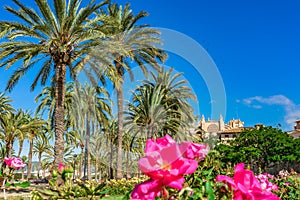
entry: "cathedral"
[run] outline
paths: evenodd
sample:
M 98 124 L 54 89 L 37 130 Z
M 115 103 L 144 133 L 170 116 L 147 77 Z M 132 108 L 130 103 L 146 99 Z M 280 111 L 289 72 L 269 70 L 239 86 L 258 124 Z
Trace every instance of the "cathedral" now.
M 236 137 L 238 133 L 242 132 L 244 129 L 244 122 L 243 122 L 239 119 L 234 119 L 230 120 L 226 125 L 223 118 L 221 114 L 218 120 L 211 120 L 209 119 L 205 120 L 205 118 L 202 114 L 202 117 L 198 125 L 198 129 L 199 127 L 204 133 L 204 138 L 207 138 L 213 136 L 217 136 L 221 138 L 219 139 L 231 139 Z

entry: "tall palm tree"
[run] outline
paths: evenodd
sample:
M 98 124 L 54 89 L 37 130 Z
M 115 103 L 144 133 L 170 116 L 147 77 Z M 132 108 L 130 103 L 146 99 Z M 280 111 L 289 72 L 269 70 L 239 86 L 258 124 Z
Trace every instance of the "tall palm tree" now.
M 123 82 L 125 69 L 129 72 L 132 77 L 128 60 L 135 61 L 145 74 L 147 73 L 146 63 L 155 68 L 159 68 L 158 61 L 164 62 L 167 56 L 165 52 L 158 48 L 157 45 L 161 43 L 158 30 L 152 28 L 146 27 L 148 25 L 136 25 L 137 21 L 149 14 L 146 12 L 140 12 L 135 16 L 127 3 L 123 10 L 123 7 L 113 3 L 108 6 L 106 11 L 102 9 L 99 13 L 99 17 L 103 23 L 101 27 L 105 34 L 109 36 L 105 43 L 93 53 L 97 54 L 100 51 L 110 51 L 106 53 L 112 54 L 113 64 L 104 69 L 104 73 L 113 83 L 115 87 L 117 95 L 118 119 L 118 142 L 117 165 L 117 177 L 118 179 L 122 178 L 122 145 L 123 123 Z M 99 59 L 99 56 L 93 56 L 95 57 Z M 117 49 L 112 47 L 116 47 L 117 45 Z M 116 49 L 112 51 L 111 49 Z
M 105 151 L 108 152 L 109 152 L 108 161 L 108 175 L 109 179 L 114 179 L 114 166 L 113 168 L 114 163 L 114 159 L 116 156 L 114 152 L 116 152 L 117 141 L 118 133 L 118 126 L 116 118 L 110 118 L 108 122 L 107 126 L 103 127 L 103 129 L 102 131 L 106 139 Z
M 111 114 L 111 108 L 109 104 L 109 99 L 107 98 L 108 94 L 105 89 L 100 87 L 96 87 L 86 84 L 82 87 L 79 83 L 74 91 L 73 102 L 73 113 L 76 125 L 76 130 L 84 130 L 85 135 L 85 150 L 86 160 L 84 169 L 87 174 L 87 178 L 91 181 L 91 173 L 90 168 L 91 170 L 90 153 L 90 139 L 91 135 L 94 131 L 93 130 L 99 121 L 100 125 L 107 124 L 108 118 Z
M 32 120 L 38 119 L 39 123 L 40 123 L 40 127 L 32 129 L 29 130 L 27 138 L 29 142 L 28 162 L 27 169 L 27 179 L 30 178 L 31 173 L 32 169 L 32 160 L 33 150 L 34 140 L 39 137 L 43 137 L 47 133 L 49 129 L 47 129 L 47 123 L 44 121 L 40 119 L 37 118 L 40 117 L 36 115 L 33 117 L 29 119 Z
M 8 69 L 19 61 L 23 61 L 23 65 L 17 69 L 9 79 L 6 89 L 10 91 L 24 74 L 34 66 L 37 74 L 31 86 L 32 91 L 40 80 L 41 85 L 45 85 L 49 77 L 52 77 L 52 83 L 55 88 L 55 151 L 54 167 L 57 167 L 63 159 L 64 131 L 64 89 L 66 78 L 67 67 L 69 67 L 71 76 L 74 77 L 78 67 L 83 65 L 85 59 L 85 55 L 97 44 L 97 40 L 103 36 L 102 32 L 94 25 L 97 23 L 97 17 L 93 17 L 93 13 L 107 3 L 106 1 L 96 4 L 93 0 L 85 7 L 81 7 L 81 0 L 53 0 L 54 11 L 46 0 L 35 0 L 39 10 L 39 12 L 22 4 L 19 0 L 12 0 L 19 8 L 19 10 L 6 6 L 5 9 L 19 19 L 18 21 L 0 21 L 0 36 L 8 38 L 8 41 L 4 40 L 0 45 L 0 66 L 4 66 Z M 33 38 L 28 41 L 28 37 Z M 44 64 L 37 64 L 42 62 Z
M 105 142 L 106 138 L 104 134 L 100 133 L 101 134 L 95 134 L 92 136 L 91 145 L 91 155 L 94 157 L 95 161 L 95 179 L 97 180 L 99 173 L 99 181 L 101 181 L 102 173 L 101 168 L 101 164 L 104 158 L 107 157 L 108 151 L 105 151 Z

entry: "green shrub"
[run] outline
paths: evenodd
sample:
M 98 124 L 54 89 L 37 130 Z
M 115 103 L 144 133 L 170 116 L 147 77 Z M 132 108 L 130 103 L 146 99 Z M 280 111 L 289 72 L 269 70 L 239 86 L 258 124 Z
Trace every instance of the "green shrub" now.
M 108 195 L 122 195 L 131 193 L 131 192 L 134 188 L 135 185 L 140 183 L 146 180 L 146 177 L 143 177 L 139 178 L 135 177 L 127 180 L 123 178 L 124 179 L 117 180 L 113 179 L 109 181 L 105 181 L 106 185 L 104 188 L 104 190 L 106 190 Z

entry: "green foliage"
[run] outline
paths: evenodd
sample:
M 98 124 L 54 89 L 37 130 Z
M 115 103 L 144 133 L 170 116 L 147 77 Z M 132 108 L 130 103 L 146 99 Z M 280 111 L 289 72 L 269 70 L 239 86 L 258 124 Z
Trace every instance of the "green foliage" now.
M 253 171 L 258 172 L 259 169 L 265 171 L 269 168 L 276 166 L 280 166 L 287 162 L 292 162 L 299 161 L 299 149 L 294 148 L 297 144 L 297 140 L 295 140 L 289 135 L 281 130 L 277 128 L 267 127 L 262 127 L 259 129 L 247 130 L 239 135 L 236 139 L 229 142 L 229 144 L 223 144 L 217 145 L 216 149 L 221 153 L 221 161 L 224 163 L 230 163 L 234 165 L 238 163 L 243 162 L 249 165 Z
M 66 184 L 63 186 L 59 186 L 59 187 L 52 181 L 49 182 L 51 188 L 47 189 L 39 189 L 32 191 L 32 199 L 35 200 L 41 200 L 46 198 L 55 200 L 56 199 L 72 199 L 81 197 L 85 197 L 88 199 L 97 199 L 102 197 L 106 194 L 106 190 L 104 190 L 106 183 L 98 183 L 94 181 L 89 181 L 85 183 L 79 180 L 77 180 L 76 184 Z
M 102 197 L 105 195 L 106 191 L 103 189 L 106 183 L 98 183 L 95 181 L 88 181 L 84 183 L 80 180 L 76 180 L 75 185 L 72 181 L 73 171 L 72 167 L 64 166 L 62 171 L 53 170 L 52 175 L 53 180 L 49 180 L 49 188 L 39 189 L 32 191 L 32 196 L 33 194 L 32 200 L 39 200 L 47 198 L 48 199 L 72 199 L 80 197 L 86 197 L 89 199 L 94 199 Z M 60 182 L 63 181 L 63 183 Z
M 30 185 L 30 181 L 26 181 L 22 182 L 15 182 L 13 183 L 7 182 L 4 184 L 8 187 L 15 187 L 28 188 Z
M 71 183 L 69 178 L 65 178 L 63 185 L 58 186 L 57 178 L 60 178 L 54 176 L 55 178 L 49 181 L 50 188 L 39 189 L 32 191 L 32 196 L 33 194 L 32 200 L 41 200 L 46 198 L 55 200 L 56 199 L 72 199 L 76 198 L 91 199 L 98 199 L 108 195 L 113 196 L 118 195 L 123 196 L 124 199 L 129 199 L 131 192 L 136 184 L 143 182 L 146 178 L 134 178 L 127 180 L 126 179 L 114 180 L 114 179 L 106 182 L 100 183 L 96 181 L 91 181 L 83 182 L 79 180 L 76 180 L 75 184 Z

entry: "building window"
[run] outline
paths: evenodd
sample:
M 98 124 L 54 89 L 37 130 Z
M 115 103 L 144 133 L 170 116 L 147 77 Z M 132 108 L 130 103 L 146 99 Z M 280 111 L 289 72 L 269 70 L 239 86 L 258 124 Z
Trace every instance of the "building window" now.
M 227 134 L 226 133 L 225 138 L 229 138 L 229 135 Z

